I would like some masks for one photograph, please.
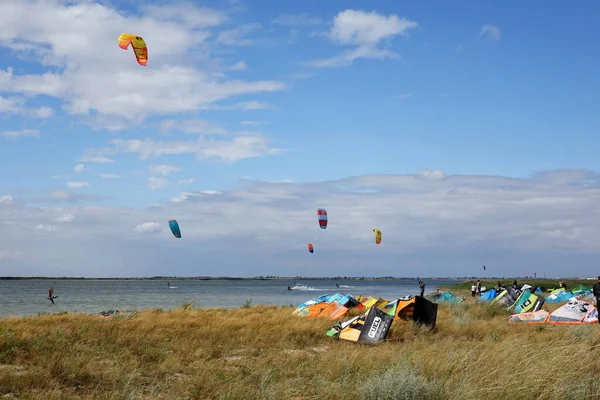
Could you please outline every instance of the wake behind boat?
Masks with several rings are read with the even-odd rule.
[[[301,284],[297,284],[293,286],[292,287],[288,286],[288,290],[297,290],[310,291],[314,291],[318,290],[318,289]]]

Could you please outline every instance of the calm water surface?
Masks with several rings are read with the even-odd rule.
[[[197,307],[240,307],[248,300],[252,299],[252,305],[262,304],[281,305],[296,305],[315,297],[338,292],[342,294],[378,296],[390,300],[410,294],[414,295],[419,293],[418,280],[406,280],[386,281],[304,280],[295,282],[305,285],[315,290],[287,290],[288,286],[294,286],[294,280],[233,281],[225,280],[168,280],[175,289],[170,289],[164,280],[0,280],[0,318],[19,315],[36,315],[40,313],[72,312],[97,313],[104,310],[115,309],[121,310],[132,309],[141,310],[151,308],[169,309],[179,307],[186,302],[192,302]],[[427,293],[435,291],[436,287],[460,282],[453,280],[424,280]],[[47,291],[54,284],[56,298],[53,306],[47,298]],[[348,285],[352,288],[337,288],[335,284]]]

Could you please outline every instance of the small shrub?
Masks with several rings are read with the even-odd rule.
[[[430,400],[443,398],[442,387],[437,381],[429,381],[419,373],[413,366],[406,362],[401,362],[386,370],[383,374],[377,373],[370,378],[360,387],[359,392],[360,398],[366,400]]]
[[[251,307],[252,299],[247,299],[249,300],[246,300],[244,305],[240,308],[246,309]]]
[[[594,336],[594,331],[591,326],[576,326],[578,327],[573,327],[570,332],[571,337],[576,340],[580,341],[590,339]]]
[[[500,340],[500,333],[497,331],[493,331],[490,336],[492,341],[497,342]]]

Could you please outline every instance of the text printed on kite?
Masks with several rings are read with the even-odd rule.
[[[170,228],[175,238],[181,238],[181,232],[178,223],[175,219],[173,219],[168,221],[169,225]]]
[[[321,229],[326,229],[327,227],[328,221],[327,212],[326,210],[322,208],[318,208],[317,211],[319,225]]]
[[[148,57],[148,50],[144,39],[136,35],[128,33],[124,33],[119,36],[118,41],[118,45],[122,50],[127,50],[130,43],[134,53],[137,61],[139,65],[145,66],[147,65]]]
[[[380,245],[382,238],[382,232],[379,230],[375,228],[374,227],[373,231],[375,235],[375,240],[376,244]]]

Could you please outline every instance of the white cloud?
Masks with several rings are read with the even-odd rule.
[[[217,42],[224,45],[231,46],[248,46],[254,44],[256,40],[245,37],[248,34],[261,28],[261,23],[250,23],[248,24],[244,24],[232,29],[222,31],[218,34],[217,38]]]
[[[216,195],[221,193],[220,191],[208,190],[201,190],[203,191],[183,192],[178,195],[178,196],[171,198],[171,201],[176,203],[180,203],[192,198],[202,198],[207,196]]]
[[[380,48],[381,42],[394,36],[401,35],[406,35],[409,29],[417,28],[418,24],[405,18],[401,18],[394,14],[386,16],[373,12],[368,13],[363,11],[349,9],[339,13],[334,19],[332,27],[328,34],[331,40],[342,45],[356,46],[352,49],[348,50],[333,58],[311,61],[303,64],[315,67],[338,67],[352,64],[354,60],[361,58],[382,59],[400,57],[395,52]]]
[[[246,70],[248,66],[247,65],[244,61],[240,61],[228,68],[231,70],[237,71]]]
[[[147,187],[152,190],[154,190],[166,187],[169,183],[168,179],[159,177],[148,177],[147,183]]]
[[[365,13],[367,12],[352,10],[346,10],[339,13],[334,20],[333,26],[330,32],[330,37],[338,43],[361,46],[366,45],[373,46],[379,44],[383,39],[400,34],[405,35],[408,29],[412,29],[418,27],[417,23],[397,16],[393,14],[387,17],[375,12]]]
[[[157,232],[161,230],[160,225],[158,222],[147,222],[140,224],[136,225],[135,229],[134,230],[139,233],[150,233]]]
[[[178,184],[190,184],[195,182],[195,179],[193,178],[188,178],[190,179],[186,179],[178,180]]]
[[[122,177],[120,175],[112,174],[102,173],[98,175],[104,179],[118,179]]]
[[[499,40],[501,36],[501,32],[499,28],[497,26],[489,24],[483,24],[481,28],[479,34],[479,36],[484,36],[489,38],[493,40]]]
[[[74,214],[68,213],[67,214],[63,214],[56,217],[54,219],[55,222],[60,222],[62,223],[67,222],[71,222],[74,220],[75,216]]]
[[[310,16],[308,13],[301,13],[299,14],[283,14],[278,16],[271,21],[274,24],[288,26],[292,27],[311,26],[321,25],[325,23],[322,19]]]
[[[266,109],[271,108],[271,105],[265,102],[253,100],[251,101],[240,102],[236,103],[227,105],[214,105],[209,107],[209,109],[214,110],[234,110],[238,109],[243,110],[251,110]]]
[[[10,195],[3,195],[5,196],[0,196],[0,204],[3,204],[8,205],[13,204],[14,200],[14,197]]]
[[[113,163],[116,162],[112,159],[107,157],[101,156],[84,156],[79,159],[79,161],[83,162],[94,163]]]
[[[39,137],[39,132],[38,130],[30,129],[25,129],[21,130],[11,130],[3,131],[0,135],[8,138],[29,137]]]
[[[55,190],[50,193],[52,199],[59,200],[69,200],[71,197],[71,195],[67,192],[59,190]]]
[[[270,106],[268,103],[257,101],[246,101],[248,102],[243,102],[237,103],[233,106],[236,108],[247,110],[266,109],[270,108]]]
[[[593,263],[600,253],[600,244],[596,239],[600,234],[600,175],[587,171],[553,171],[522,179],[493,176],[446,175],[442,170],[427,169],[411,175],[370,175],[325,182],[303,183],[250,182],[229,191],[187,191],[167,202],[144,208],[75,204],[59,207],[28,204],[27,197],[15,198],[14,203],[0,205],[0,235],[3,249],[24,253],[27,259],[0,263],[4,274],[34,275],[61,265],[70,265],[66,275],[125,276],[174,274],[199,275],[193,260],[203,257],[203,274],[252,276],[261,274],[294,275],[363,275],[365,262],[376,260],[368,275],[472,276],[477,265],[486,264],[490,273],[504,276],[539,275],[544,271],[564,275],[565,265],[569,266],[568,275],[598,274]],[[64,214],[76,215],[68,229],[56,229],[49,238],[30,235],[31,228],[41,224],[43,233],[53,219]],[[142,237],[125,234],[144,221],[153,221],[151,227],[161,234]],[[327,271],[304,249],[307,242],[315,244],[315,253],[330,258]],[[325,232],[318,228],[316,212],[317,207],[327,208],[330,224]],[[169,233],[167,220],[177,218],[182,231],[182,239],[176,239]],[[383,231],[383,241],[378,247],[374,242],[371,230],[375,227]],[[179,262],[174,266],[167,262],[175,251]],[[258,239],[266,236],[273,238],[268,243]],[[398,263],[412,268],[398,270]],[[86,247],[85,255],[74,250]]]
[[[137,154],[140,159],[144,159],[166,155],[185,154],[195,154],[198,160],[216,158],[226,162],[235,162],[247,158],[278,154],[282,153],[284,149],[269,148],[265,138],[257,135],[240,134],[227,141],[201,137],[193,141],[159,141],[148,138],[143,140],[135,139],[128,140],[122,139],[116,139],[110,140],[112,147],[101,149],[87,149],[90,154],[96,153],[93,157],[101,157],[105,154],[115,154],[122,153]]]
[[[260,121],[247,120],[239,122],[241,123],[239,124],[243,125],[247,125],[256,126],[267,124],[266,123],[265,121]]]
[[[176,166],[168,165],[159,165],[153,164],[149,166],[149,172],[155,174],[160,174],[164,176],[166,176],[174,172],[182,171],[182,169]]]
[[[74,167],[74,171],[77,173],[82,173],[85,168],[85,164],[78,164]]]
[[[179,131],[190,134],[219,135],[224,135],[228,133],[225,129],[219,127],[208,121],[186,119],[188,120],[163,120],[159,125],[164,132]]]
[[[70,181],[68,182],[67,183],[67,187],[72,188],[77,188],[88,187],[90,186],[89,182],[81,181]]]
[[[18,113],[22,110],[24,102],[25,104],[25,99],[16,97],[8,98],[0,96],[0,113],[10,113],[14,114]]]
[[[54,111],[51,107],[43,106],[36,109],[34,109],[35,116],[39,118],[48,118],[54,115]]]
[[[6,113],[16,115],[23,115],[38,118],[49,118],[55,113],[50,107],[44,106],[37,108],[31,108],[25,107],[26,98],[22,97],[6,97],[0,96],[0,113]],[[3,71],[0,70],[0,78],[1,80]],[[0,92],[2,91],[1,87],[2,83],[0,80]],[[0,38],[0,48],[1,46],[1,36]]]
[[[214,9],[197,7],[191,2],[184,3],[160,5],[145,5],[141,7],[147,16],[169,23],[176,22],[181,23],[185,26],[191,28],[211,27],[220,25],[228,20],[224,13]]]
[[[52,225],[48,225],[38,224],[35,228],[35,230],[41,231],[52,232],[56,231],[56,226]]]
[[[17,75],[12,68],[0,71],[0,92],[12,93],[30,97],[44,95],[60,99],[68,113],[85,116],[94,113],[99,117],[121,117],[127,120],[135,120],[157,114],[163,115],[200,110],[229,97],[253,93],[280,91],[287,86],[282,82],[228,80],[208,70],[196,69],[196,65],[209,65],[210,48],[205,40],[210,36],[209,28],[225,21],[221,12],[197,8],[190,3],[175,8],[152,6],[145,7],[146,13],[143,17],[127,16],[107,6],[88,2],[72,5],[40,0],[4,0],[0,17],[0,45],[12,49],[18,56],[39,62],[44,66],[58,66],[61,70],[39,74]],[[143,36],[149,46],[148,68],[138,66],[131,50],[123,51],[116,46],[116,39],[124,27]],[[247,32],[253,25],[239,27],[228,33],[220,32],[221,41],[232,44],[237,40],[234,32]],[[19,101],[3,106],[14,111],[23,105]]]
[[[423,179],[438,180],[442,180],[446,178],[446,175],[444,171],[437,169],[424,169],[417,171],[416,176],[417,177]]]

